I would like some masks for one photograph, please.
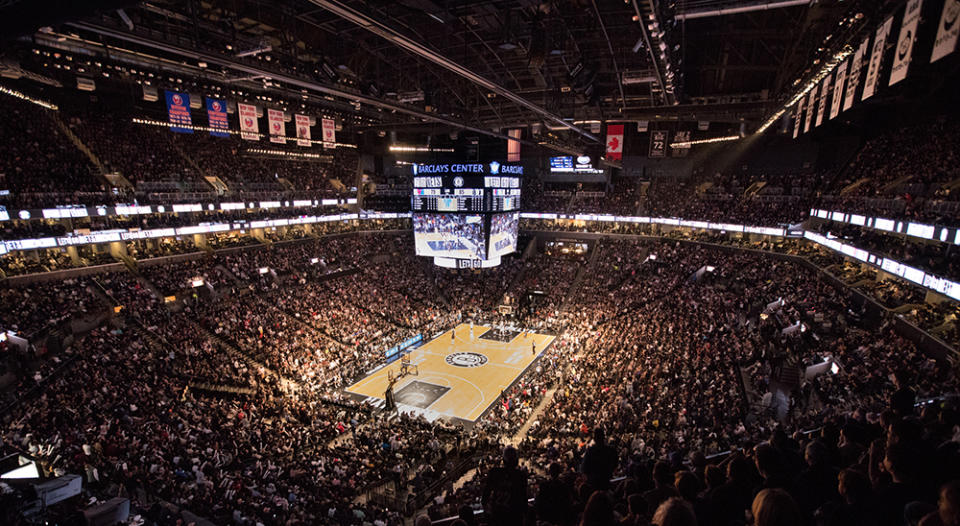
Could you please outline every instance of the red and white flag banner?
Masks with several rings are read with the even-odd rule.
[[[622,159],[624,128],[623,124],[613,125],[607,124],[606,153],[608,159],[618,161]]]

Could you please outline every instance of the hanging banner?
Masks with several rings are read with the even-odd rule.
[[[814,110],[816,102],[817,92],[819,85],[814,85],[808,96],[806,106],[806,113],[803,131],[805,133],[809,132],[812,122]]]
[[[206,97],[206,105],[211,136],[220,137],[228,137],[230,133],[227,133],[229,126],[225,100]],[[223,132],[217,131],[213,129],[225,130]]]
[[[607,124],[606,151],[606,155],[608,159],[618,161],[622,159],[624,128],[622,124],[615,125]]]
[[[172,126],[170,129],[175,132],[182,133],[193,133],[193,130],[189,128],[192,124],[190,112],[190,106],[189,95],[184,93],[165,91],[169,123],[182,125],[189,127],[184,127]]]
[[[672,157],[687,157],[691,147],[689,144],[674,146],[676,144],[685,143],[689,143],[691,136],[691,131],[676,131],[673,140],[671,143],[671,151]]]
[[[521,145],[520,141],[522,130],[521,128],[516,128],[508,130],[508,135],[511,139],[507,143],[508,148],[507,153],[507,162],[519,162],[521,159],[520,155],[521,149]]]
[[[934,62],[955,51],[960,33],[960,5],[960,0],[945,0],[939,23],[937,32],[931,56],[930,62]]]
[[[308,116],[296,114],[295,119],[297,138],[297,145],[307,147],[311,146],[310,118]]]
[[[816,117],[815,126],[818,127],[822,124],[827,108],[827,101],[830,90],[830,86],[832,77],[832,73],[826,75],[823,80],[819,92],[819,100],[818,111]]]
[[[803,114],[803,110],[804,98],[801,97],[798,101],[796,105],[796,109],[794,118],[794,122],[793,137],[795,139],[799,136],[802,116]]]
[[[856,90],[859,86],[860,80],[862,77],[864,60],[869,47],[869,34],[862,42],[858,49],[854,54],[851,67],[850,73],[848,77],[844,103],[843,106],[843,111],[850,109],[855,101]]]
[[[332,119],[322,118],[323,144],[324,148],[334,148],[336,140],[335,135],[335,121]]]
[[[867,74],[861,100],[866,100],[874,95],[879,75],[880,68],[886,41],[892,27],[893,17],[891,16],[878,28],[874,40]]]
[[[255,141],[259,139],[259,133],[257,111],[256,106],[239,103],[237,105],[240,123],[241,137],[246,140],[253,140]]]
[[[843,96],[843,89],[849,62],[848,60],[844,60],[836,69],[836,75],[831,102],[831,106],[829,114],[829,118],[832,120],[839,114],[841,103]]]
[[[698,131],[708,131],[709,129],[710,121],[698,121]]]
[[[268,109],[268,119],[270,142],[284,144],[286,143],[284,116],[283,111],[274,109]]]
[[[649,125],[649,121],[647,120],[641,120],[637,122],[637,129],[638,133],[644,133],[648,131]]]
[[[651,132],[649,151],[649,158],[662,158],[666,156],[667,135],[666,131],[659,130]]]
[[[901,81],[906,77],[912,56],[919,18],[922,5],[922,0],[909,0],[906,6],[902,23],[895,51],[894,62],[892,67],[888,85],[893,85]]]

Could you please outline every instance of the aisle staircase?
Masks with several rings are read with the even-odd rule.
[[[80,151],[86,155],[93,165],[97,167],[100,172],[104,173],[104,167],[102,163],[92,150],[85,145],[82,141],[59,117],[56,113],[50,112],[46,113],[54,120],[60,130]]]
[[[225,183],[217,177],[211,175],[201,168],[199,164],[181,148],[177,142],[171,140],[170,143],[175,151],[200,178],[215,191],[221,194],[229,189]]]
[[[560,312],[567,312],[576,297],[582,282],[585,277],[593,273],[594,271],[602,249],[602,239],[598,239],[591,254],[590,258],[586,265],[581,265],[570,287],[566,293],[564,299],[559,308]]]
[[[96,168],[101,184],[108,186],[127,187],[132,189],[133,187],[127,180],[121,177],[121,181],[126,181],[126,185],[117,184],[106,176],[106,170],[102,162],[98,157],[70,128],[59,116],[56,112],[46,112],[55,123],[62,134],[70,140],[80,152],[84,154]]]

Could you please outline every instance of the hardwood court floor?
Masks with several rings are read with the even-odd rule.
[[[471,340],[469,324],[460,324],[454,330],[455,340],[449,330],[410,353],[411,363],[419,369],[419,375],[408,375],[400,379],[393,388],[398,405],[415,407],[442,416],[453,417],[472,422],[477,420],[499,396],[554,340],[555,336],[533,333],[515,334],[510,341],[504,342],[480,337],[490,331],[489,327],[476,325]],[[388,371],[399,374],[400,360],[396,361],[374,372],[345,390],[349,393],[382,400],[388,383]],[[532,342],[536,342],[536,356],[532,352]]]

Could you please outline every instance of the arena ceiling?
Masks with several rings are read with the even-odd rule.
[[[589,123],[611,120],[694,119],[757,124],[817,60],[896,1],[694,0],[186,0],[68,2],[8,0],[0,4],[0,14],[8,34],[29,35],[44,25],[87,42],[107,43],[175,61],[196,74],[196,64],[209,62],[203,75],[293,92],[320,87],[331,88],[319,94],[352,105],[367,117],[358,126],[409,128],[438,124],[487,131],[537,123],[581,142],[597,142]]]

